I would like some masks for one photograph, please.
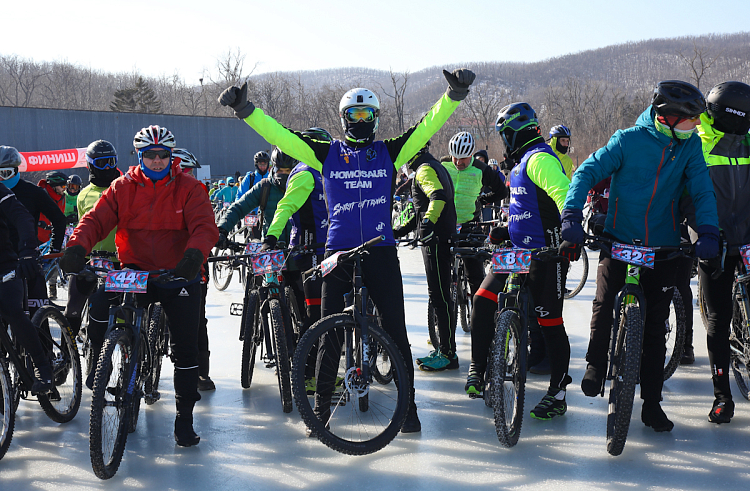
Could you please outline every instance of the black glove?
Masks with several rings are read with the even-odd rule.
[[[259,250],[259,252],[262,252],[273,249],[276,247],[277,242],[277,238],[271,235],[267,235],[262,242],[263,244]]]
[[[68,273],[79,273],[86,265],[86,251],[84,247],[79,245],[75,245],[65,249],[62,257],[60,258],[59,265],[63,272]]]
[[[486,193],[488,194],[484,194],[479,197],[479,201],[482,206],[485,206],[491,204],[495,202],[495,194],[493,193]]]
[[[420,236],[419,240],[421,245],[429,246],[436,242],[437,238],[434,231],[435,227],[435,224],[427,218],[424,218],[420,226]]]
[[[24,249],[19,252],[19,264],[17,270],[19,275],[27,279],[32,279],[42,274],[38,258],[40,253],[35,249]]]
[[[577,244],[567,241],[563,241],[559,248],[559,254],[570,261],[576,261],[580,258],[582,245],[581,244]]]
[[[512,159],[508,158],[504,159],[499,165],[499,169],[502,170],[507,171],[511,171],[515,165]]]
[[[469,92],[469,87],[473,82],[475,78],[474,72],[465,68],[457,69],[451,73],[446,70],[443,70],[443,74],[448,82],[449,86],[448,90],[446,92],[449,98],[455,101],[461,101],[465,99]]]
[[[495,227],[490,231],[489,235],[489,239],[490,243],[497,245],[509,240],[510,239],[509,231],[507,227]]]
[[[219,249],[227,249],[229,245],[228,240],[228,235],[227,231],[221,228],[219,228],[219,238],[215,246]]]
[[[176,266],[174,272],[174,276],[184,278],[187,280],[193,280],[198,274],[204,261],[204,256],[198,249],[190,248],[185,251],[184,256]]]
[[[218,100],[221,105],[231,107],[234,111],[237,118],[245,120],[254,110],[255,106],[247,100],[247,82],[245,82],[241,88],[234,86],[228,88],[223,91]]]

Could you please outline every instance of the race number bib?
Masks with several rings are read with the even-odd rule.
[[[285,260],[283,251],[276,250],[278,251],[271,251],[251,257],[251,263],[254,275],[259,275],[268,273],[281,271],[284,267]]]
[[[344,251],[340,251],[330,256],[321,262],[321,267],[322,275],[325,276],[333,270],[337,266],[339,257]]]
[[[531,259],[531,251],[526,249],[514,248],[502,248],[496,250],[492,256],[492,267],[494,273],[528,273]]]
[[[90,259],[89,264],[94,267],[105,269],[111,271],[115,270],[114,264],[111,260],[101,257],[94,257]]]
[[[148,271],[124,270],[118,271],[110,271],[107,275],[105,282],[105,291],[114,292],[124,292],[145,293],[147,289]]]
[[[248,226],[249,227],[255,227],[258,222],[258,216],[256,215],[248,215],[244,217],[244,225]]]
[[[740,248],[740,252],[742,259],[743,262],[746,268],[750,269],[750,245],[745,245],[741,247]]]
[[[257,254],[261,248],[263,244],[262,242],[250,242],[246,244],[245,249],[245,254]]]
[[[650,269],[654,269],[654,258],[655,254],[652,248],[627,244],[615,243],[612,244],[611,255],[612,258],[637,266],[645,267]]]

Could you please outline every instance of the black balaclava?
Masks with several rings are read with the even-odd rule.
[[[111,183],[121,175],[121,173],[118,168],[106,169],[102,170],[94,168],[91,166],[89,166],[90,176],[90,182],[99,187],[109,187]]]

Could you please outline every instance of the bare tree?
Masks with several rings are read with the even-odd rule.
[[[701,82],[706,75],[708,70],[714,65],[721,55],[721,51],[712,57],[709,48],[703,47],[699,47],[694,40],[693,45],[692,53],[687,53],[683,50],[678,51],[677,55],[687,67],[690,73],[691,79],[696,87],[700,90],[701,86]]]
[[[407,87],[409,76],[409,71],[407,70],[400,74],[395,74],[391,68],[389,71],[390,79],[393,90],[393,94],[391,94],[384,88],[382,84],[378,84],[385,95],[393,100],[396,117],[396,128],[399,134],[403,133],[405,130],[404,97]]]

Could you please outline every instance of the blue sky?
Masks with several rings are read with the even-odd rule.
[[[379,0],[373,1],[345,0],[317,1],[279,0],[151,1],[71,0],[67,2],[39,0],[32,2],[5,2],[0,55],[17,55],[39,61],[65,60],[83,66],[111,72],[136,71],[149,76],[178,74],[188,82],[199,79],[204,69],[212,70],[223,53],[238,47],[246,54],[246,67],[259,63],[256,73],[280,70],[300,70],[352,66],[415,71],[434,65],[450,67],[464,61],[535,61],[618,43],[654,38],[750,31],[750,0],[738,0],[707,2],[694,0],[605,2],[563,1],[510,2],[506,0]]]

